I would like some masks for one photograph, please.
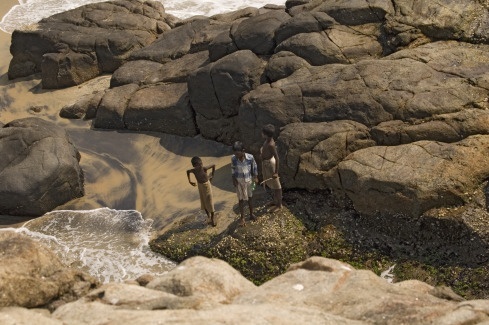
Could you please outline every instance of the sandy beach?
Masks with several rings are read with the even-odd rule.
[[[52,121],[65,128],[82,155],[80,163],[85,174],[85,196],[59,207],[59,209],[89,209],[103,207],[118,209],[134,209],[140,211],[145,218],[154,220],[154,227],[158,229],[179,216],[195,215],[198,219],[202,217],[197,189],[188,184],[186,170],[191,168],[190,160],[193,155],[201,156],[205,164],[216,164],[216,176],[214,180],[214,197],[217,211],[230,211],[237,202],[235,193],[231,183],[229,165],[231,152],[229,147],[200,138],[184,138],[162,134],[143,134],[121,131],[91,130],[91,121],[75,120],[67,120],[59,117],[59,111],[62,107],[73,103],[82,96],[88,96],[97,91],[102,91],[109,87],[110,76],[102,76],[75,87],[58,90],[43,90],[38,76],[14,80],[8,80],[7,76],[8,64],[11,58],[9,51],[11,34],[0,32],[1,73],[0,84],[0,122],[7,123],[15,119],[35,116]],[[0,227],[19,226],[29,218],[0,216]],[[3,16],[18,1],[10,0],[0,3],[0,12]]]
[[[9,51],[10,43],[10,39],[11,35],[0,30],[0,74],[3,78],[8,69],[8,65],[11,59],[11,56]],[[14,6],[18,4],[18,0],[4,0],[0,2],[0,17],[4,17],[7,12]]]

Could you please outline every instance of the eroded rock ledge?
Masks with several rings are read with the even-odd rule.
[[[391,284],[369,271],[357,270],[350,265],[336,260],[319,257],[313,257],[290,266],[287,272],[257,287],[223,261],[201,257],[188,259],[163,276],[154,277],[149,274],[133,281],[100,285],[90,281],[88,276],[77,273],[61,265],[51,253],[28,237],[10,232],[0,232],[0,246],[7,248],[0,255],[0,286],[2,290],[2,306],[0,310],[0,321],[18,324],[30,324],[34,318],[38,324],[96,324],[119,323],[144,324],[158,320],[183,324],[209,323],[270,324],[369,324],[373,323],[392,324],[406,323],[413,324],[456,324],[479,323],[489,320],[489,300],[464,300],[445,287],[433,287],[422,282],[413,280]],[[70,299],[55,300],[58,294],[73,292]],[[51,312],[44,309],[26,309],[26,307],[46,307],[48,301]],[[43,276],[45,280],[34,286],[31,281],[39,281]],[[19,263],[29,263],[20,271]],[[15,291],[20,286],[29,290]]]

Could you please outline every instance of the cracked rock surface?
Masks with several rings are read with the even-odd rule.
[[[27,216],[39,216],[54,209],[54,208],[75,198],[83,196],[84,192],[83,181],[83,173],[79,165],[80,155],[66,134],[65,130],[52,123],[39,118],[26,118],[13,121],[0,128],[0,151],[2,155],[0,162],[0,214]]]

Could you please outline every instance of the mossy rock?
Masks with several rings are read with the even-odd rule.
[[[226,236],[208,251],[208,255],[217,258],[224,260],[237,269],[246,277],[255,283],[260,284],[286,271],[290,264],[301,261],[308,257],[307,252],[307,243],[304,237],[305,227],[286,207],[279,211],[271,214],[267,213],[261,213],[259,208],[257,212],[258,220],[247,224],[246,227],[239,228],[234,232]]]
[[[195,255],[218,258],[227,262],[256,284],[260,284],[286,271],[289,265],[315,255],[344,261],[359,269],[368,269],[379,275],[391,266],[396,265],[393,271],[395,282],[412,279],[416,279],[437,287],[449,286],[458,294],[469,299],[489,299],[489,263],[487,259],[487,220],[489,213],[478,204],[465,207],[436,209],[414,223],[408,219],[386,219],[380,216],[367,218],[357,214],[347,202],[325,192],[314,193],[301,191],[290,191],[283,196],[288,207],[276,213],[267,213],[262,201],[255,211],[258,221],[247,222],[246,227],[240,227],[235,210],[219,219],[217,228],[210,227],[190,216],[175,222],[161,232],[159,237],[150,244],[152,249],[178,262]]]
[[[245,227],[241,227],[238,219],[234,212],[230,212],[228,218],[222,217],[218,219],[218,227],[205,226],[202,221],[190,216],[185,218],[170,225],[160,233],[159,237],[150,242],[150,247],[155,251],[177,262],[181,262],[187,258],[198,255],[222,259],[241,272],[245,277],[258,284],[262,283],[284,272],[291,263],[299,262],[307,258],[307,245],[304,235],[306,230],[301,221],[297,218],[286,208],[274,213],[268,213],[262,201],[255,210],[256,221],[248,221]]]
[[[223,231],[226,231],[226,227],[222,226],[218,228],[212,227],[207,224],[197,216],[188,216],[167,226],[164,230],[160,232],[160,236],[149,243],[152,250],[159,253],[176,262],[180,262],[190,257],[198,255],[204,255],[204,252],[221,236]]]

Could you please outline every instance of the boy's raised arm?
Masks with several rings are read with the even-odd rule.
[[[215,164],[214,164],[207,166],[204,168],[207,173],[207,170],[211,169],[211,175],[209,176],[209,180],[213,178],[214,177],[215,169]]]
[[[195,186],[196,186],[196,183],[191,181],[190,177],[190,173],[194,170],[187,170],[187,174],[188,180],[190,184],[190,185]]]

